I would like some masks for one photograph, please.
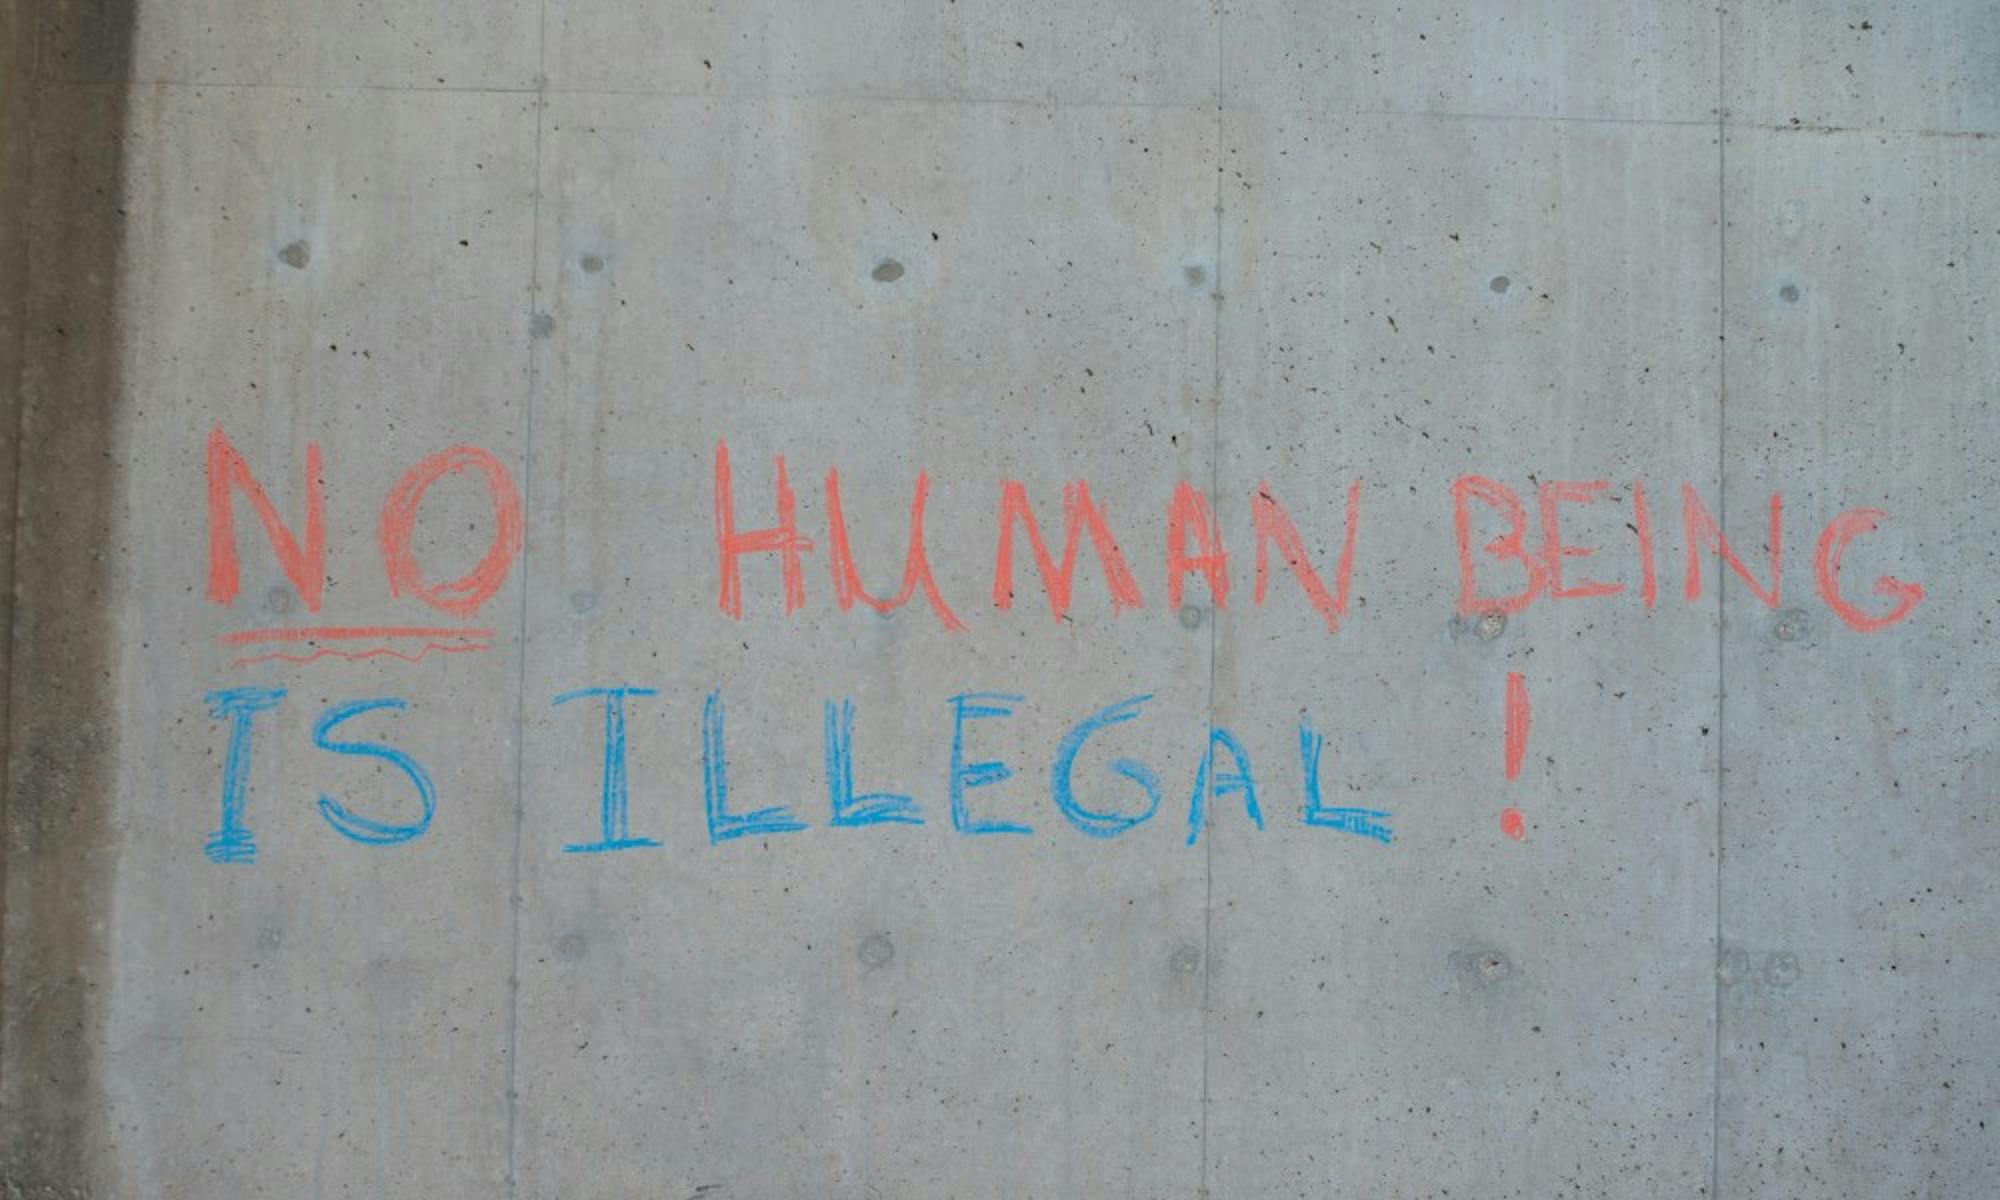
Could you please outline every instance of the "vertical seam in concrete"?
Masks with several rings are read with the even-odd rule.
[[[1712,1019],[1711,1168],[1709,1189],[1711,1200],[1720,1200],[1720,1147],[1723,1037],[1722,1030],[1723,993],[1720,966],[1722,953],[1724,888],[1723,875],[1724,852],[1723,814],[1726,785],[1726,637],[1725,618],[1726,590],[1719,582],[1716,591],[1716,658],[1717,680],[1716,711],[1716,870],[1714,929],[1709,967],[1712,986]],[[1727,121],[1726,58],[1726,7],[1718,6],[1718,85],[1716,110],[1718,227],[1718,430],[1717,523],[1727,528],[1726,488],[1728,435],[1727,414],[1727,282],[1726,157]]]
[[[515,799],[509,897],[510,955],[505,1008],[506,1036],[505,1098],[505,1188],[507,1197],[517,1196],[518,1076],[518,1016],[521,960],[522,854],[525,801],[524,745],[527,733],[526,694],[531,579],[530,564],[533,538],[524,538],[519,564],[521,593],[517,647],[517,711],[515,725]],[[538,41],[535,83],[535,131],[531,186],[531,228],[526,340],[527,349],[522,476],[525,522],[531,531],[534,523],[534,422],[539,374],[532,325],[539,301],[539,251],[543,136],[546,100],[546,2],[538,7]]]
[[[1212,305],[1212,336],[1211,425],[1209,494],[1218,505],[1221,455],[1222,361],[1221,330],[1224,298],[1223,267],[1223,213],[1225,158],[1224,104],[1225,100],[1226,6],[1217,3],[1217,55],[1215,131],[1214,258],[1211,273]],[[1204,898],[1202,974],[1202,1045],[1200,1115],[1200,1178],[1197,1194],[1204,1199],[1211,1195],[1209,1150],[1211,989],[1213,970],[1212,919],[1214,837],[1204,837]],[[1216,684],[1221,606],[1211,597],[1207,700],[1207,726],[1212,732],[1216,716]],[[1205,773],[1209,795],[1204,797],[1203,811],[1213,817],[1213,771]]]

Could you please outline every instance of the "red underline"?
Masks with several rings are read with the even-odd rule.
[[[351,652],[329,648],[317,648],[309,654],[299,655],[276,651],[235,659],[231,665],[241,667],[269,661],[282,661],[295,664],[305,664],[329,657],[353,661],[361,661],[378,657],[389,657],[411,663],[418,663],[432,651],[446,654],[457,653],[484,652],[493,649],[489,643],[467,642],[449,645],[429,642],[413,654],[405,653],[390,647],[373,647],[357,652]]]
[[[230,646],[265,642],[288,642],[404,638],[493,638],[494,630],[485,628],[409,627],[356,627],[326,626],[322,627],[282,627],[246,630],[220,635],[221,644]]]

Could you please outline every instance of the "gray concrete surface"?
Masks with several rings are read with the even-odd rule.
[[[0,9],[0,367],[15,414],[0,461],[11,613],[0,968],[0,1197],[1986,1197],[2000,1178],[2000,974],[1986,948],[2000,910],[1994,613],[2000,17],[1990,3],[1512,4],[806,2],[13,0]],[[384,501],[418,460],[463,443],[490,452],[524,497],[525,547],[485,604],[448,614],[392,589],[378,547]],[[1485,616],[1461,611],[1452,481],[1469,474],[1509,486],[1605,480],[1602,498],[1562,509],[1566,575],[1626,589]],[[312,612],[239,493],[240,592],[211,599],[208,436],[220,427],[301,537],[309,445],[324,454],[325,603]],[[996,495],[1015,479],[1060,555],[1063,488],[1084,479],[1143,602],[1118,612],[1088,544],[1059,619],[1017,534],[1012,606],[995,603]],[[714,466],[727,441],[739,527],[774,520],[774,455],[796,491],[805,604],[789,614],[771,555],[743,564],[741,619],[721,612]],[[920,471],[931,566],[963,633],[916,601],[889,617],[837,605],[825,477],[833,469],[865,587],[892,596]],[[1330,587],[1360,480],[1351,599],[1332,633],[1273,550],[1267,600],[1254,601],[1254,506],[1267,485]],[[475,475],[446,475],[417,509],[411,547],[431,581],[473,568],[496,525]],[[1871,614],[1879,574],[1922,583],[1923,603],[1878,633],[1841,622],[1815,585],[1821,529],[1856,507],[1886,514],[1848,549],[1841,588]],[[490,627],[484,651],[286,661],[372,642],[225,642],[258,627]],[[254,723],[244,793],[255,862],[211,861],[232,739],[211,692],[284,689]],[[1230,560],[1226,603],[1195,574],[1170,601],[1164,517],[1179,484],[1205,493]],[[1766,587],[1768,497],[1783,496],[1781,594],[1772,605],[1710,553],[1687,600],[1683,484]],[[653,688],[624,702],[629,834],[660,844],[571,854],[600,839],[606,708],[577,688]],[[924,822],[832,828],[826,744],[852,701],[852,784]],[[436,787],[430,827],[392,846],[340,836],[318,799],[393,825],[421,807],[402,765],[326,741],[393,746]],[[1051,778],[1079,721],[1143,695],[1075,757],[1078,806],[1149,821],[1100,839],[1063,817]],[[1012,778],[963,790],[966,818],[1032,826],[1029,836],[954,827],[954,696],[1014,694],[961,721],[957,763],[1006,762]],[[1389,813],[1390,842],[1307,822],[1300,722],[1317,733],[1322,804]],[[718,718],[731,812],[778,808],[806,829],[713,839]],[[1519,778],[1504,772],[1502,697],[1515,672],[1534,700]],[[1254,764],[1261,829],[1204,745],[1227,728]],[[1659,601],[1641,604],[1639,488],[1648,502]],[[1478,559],[1489,595],[1520,579],[1516,565]],[[334,705],[403,700],[323,729]]]

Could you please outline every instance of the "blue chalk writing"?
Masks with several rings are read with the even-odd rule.
[[[837,703],[830,701],[825,703],[824,730],[826,775],[832,813],[830,824],[837,827],[856,827],[882,823],[924,824],[912,796],[886,792],[873,792],[857,796],[854,791],[852,752],[852,728],[855,710],[850,698]]]
[[[436,790],[429,776],[417,762],[404,753],[382,743],[334,741],[329,736],[333,729],[351,718],[376,710],[400,711],[407,708],[407,701],[391,698],[353,700],[326,708],[314,725],[313,738],[315,746],[336,754],[381,759],[403,772],[417,792],[422,810],[418,820],[402,824],[379,821],[353,813],[324,793],[317,802],[320,813],[336,832],[357,842],[378,845],[401,843],[418,837],[429,828],[436,809]]]
[[[1148,694],[1128,698],[1099,711],[1073,727],[1060,743],[1050,771],[1050,790],[1057,807],[1079,830],[1092,837],[1110,838],[1150,819],[1158,809],[1161,799],[1157,775],[1143,764],[1128,758],[1116,759],[1108,765],[1111,770],[1137,784],[1147,796],[1149,802],[1143,812],[1131,815],[1099,812],[1084,808],[1074,797],[1072,783],[1074,763],[1086,740],[1098,730],[1136,719],[1141,706],[1152,697]]]
[[[782,807],[770,807],[741,814],[727,812],[728,792],[724,706],[719,689],[708,694],[704,702],[702,729],[703,733],[704,794],[710,843],[716,844],[739,837],[797,832],[807,827]]]
[[[252,728],[255,713],[275,709],[286,693],[283,689],[248,687],[207,692],[204,697],[214,718],[231,720],[230,737],[226,753],[221,794],[221,819],[219,828],[210,835],[203,849],[207,857],[215,864],[250,864],[255,862],[256,848],[254,837],[244,821],[251,764]]]
[[[566,845],[562,848],[568,853],[595,853],[661,846],[657,839],[633,836],[630,830],[625,701],[630,696],[658,696],[658,689],[627,686],[576,689],[556,696],[551,704],[559,706],[580,698],[604,697],[604,745],[600,813],[601,837],[597,842]]]
[[[1210,794],[1210,777],[1213,772],[1213,794],[1218,800],[1223,796],[1239,792],[1243,795],[1247,814],[1260,832],[1264,828],[1248,757],[1242,746],[1230,731],[1221,727],[1211,727],[1208,740],[1198,770],[1190,803],[1187,845],[1194,845],[1203,826],[1205,798]],[[1236,764],[1236,770],[1228,773],[1214,770],[1214,752],[1218,745],[1229,751]]]
[[[949,701],[953,711],[953,730],[950,761],[949,794],[954,828],[962,833],[973,835],[996,834],[1033,834],[1030,826],[996,820],[976,821],[971,817],[965,794],[973,788],[997,784],[1011,777],[1014,771],[1001,761],[966,762],[964,751],[965,724],[970,720],[1005,718],[1013,714],[1014,706],[1024,702],[1024,696],[989,692],[972,692],[951,697]]]
[[[1392,812],[1355,807],[1327,807],[1323,805],[1319,769],[1319,761],[1325,740],[1315,732],[1308,719],[1302,716],[1299,728],[1299,741],[1303,780],[1303,820],[1306,825],[1332,828],[1388,844],[1393,838],[1392,830],[1380,821],[1392,817]]]

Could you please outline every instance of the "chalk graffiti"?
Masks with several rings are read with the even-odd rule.
[[[526,539],[519,495],[504,464],[484,449],[460,444],[418,461],[391,490],[380,511],[378,541],[390,597],[407,596],[455,617],[471,617],[498,592]],[[1565,540],[1562,510],[1608,502],[1609,480],[1549,480],[1537,485],[1533,526],[1520,493],[1493,478],[1467,473],[1449,487],[1462,615],[1515,614],[1539,602],[1609,599],[1627,593],[1627,584],[1567,575],[1571,560],[1589,559],[1601,549]],[[1145,607],[1141,587],[1088,480],[1076,479],[1062,488],[1063,542],[1058,558],[1042,532],[1025,482],[1000,481],[990,599],[995,612],[1010,612],[1017,596],[1016,537],[1025,541],[1053,619],[1064,619],[1073,607],[1080,554],[1086,542],[1097,561],[1114,614]],[[218,427],[207,446],[208,598],[227,609],[241,590],[234,504],[239,495],[251,505],[282,571],[310,612],[318,612],[324,595],[326,542],[321,453],[315,444],[306,448],[304,540],[293,534],[240,453]],[[714,535],[720,612],[735,620],[747,619],[741,564],[749,555],[777,555],[785,615],[807,604],[804,559],[817,545],[801,528],[785,458],[772,458],[774,525],[744,529],[738,522],[735,475],[726,441],[714,453]],[[1330,591],[1307,554],[1299,529],[1266,481],[1255,487],[1249,503],[1254,552],[1253,608],[1267,602],[1273,547],[1332,634],[1348,613],[1360,533],[1363,483],[1357,478],[1346,489],[1343,535]],[[894,612],[921,593],[944,629],[965,634],[970,626],[944,597],[923,535],[930,476],[916,474],[902,582],[894,598],[882,600],[865,590],[855,563],[837,468],[824,478],[828,563],[835,605],[845,613],[858,601],[878,613]],[[410,545],[416,515],[430,486],[449,474],[477,474],[485,483],[493,517],[492,539],[482,559],[462,576],[442,583],[427,582]],[[1783,592],[1784,497],[1770,493],[1763,577],[1742,559],[1692,484],[1682,484],[1683,600],[1692,605],[1704,594],[1703,561],[1712,554],[1765,606],[1777,609]],[[1852,630],[1873,634],[1906,620],[1925,597],[1922,585],[1883,574],[1871,588],[1891,605],[1878,613],[1862,608],[1841,588],[1841,562],[1856,539],[1879,531],[1888,514],[1879,508],[1842,511],[1824,526],[1814,548],[1813,584],[1822,602]],[[1184,481],[1176,484],[1166,507],[1163,570],[1169,608],[1181,608],[1189,576],[1200,577],[1218,611],[1231,600],[1230,558],[1209,497]],[[1632,481],[1628,498],[1642,607],[1655,609],[1660,589],[1653,522],[1643,481]],[[317,630],[240,632],[222,637],[227,646],[268,634],[318,642],[364,631]],[[1488,595],[1481,574],[1503,568],[1519,573],[1517,590]],[[1500,520],[1502,531],[1482,542],[1475,533],[1477,508]],[[427,649],[468,648],[482,630],[438,630],[454,640]],[[376,629],[378,637],[414,635],[418,630]]]
[[[1661,603],[1654,516],[1643,481],[1633,480],[1619,498],[1608,480],[1538,480],[1530,498],[1489,476],[1460,474],[1448,486],[1459,618],[1498,623],[1537,604],[1610,601],[1631,591],[1649,614]],[[387,493],[375,526],[387,595],[468,621],[498,594],[526,543],[521,497],[504,463],[481,447],[458,444],[417,460]],[[1078,604],[1079,562],[1088,549],[1113,616],[1146,607],[1141,584],[1107,507],[1085,478],[1062,485],[1060,547],[1051,546],[1025,481],[999,479],[988,620],[1012,612],[1021,589],[1039,581],[1050,618],[1067,622]],[[242,590],[235,505],[247,503],[278,567],[309,613],[321,611],[327,579],[327,520],[323,457],[316,443],[304,448],[301,523],[289,526],[249,463],[220,427],[206,438],[207,599],[228,611]],[[809,604],[805,560],[819,545],[802,524],[785,457],[771,457],[771,525],[739,522],[737,472],[725,440],[713,452],[713,535],[716,608],[727,621],[752,621],[742,566],[748,558],[775,556],[784,616]],[[297,669],[324,660],[410,662],[493,649],[493,627],[415,624],[319,624],[239,629],[216,635],[233,668]],[[1089,744],[1141,719],[1152,694],[1141,692],[1088,712],[1055,745],[1048,759],[1046,798],[1061,822],[1088,839],[1116,839],[1155,819],[1168,790],[1153,766],[1116,756],[1103,768],[1125,796],[1080,786],[1076,765]],[[1267,604],[1274,550],[1329,635],[1346,631],[1363,533],[1363,480],[1346,481],[1338,547],[1330,564],[1314,564],[1301,531],[1269,482],[1260,480],[1247,501],[1254,564],[1250,607]],[[867,590],[856,563],[838,468],[824,474],[825,556],[835,608],[891,614],[921,596],[941,628],[956,636],[973,633],[969,610],[954,607],[935,569],[924,529],[932,477],[915,473],[899,588],[887,600]],[[416,804],[402,819],[363,815],[351,802],[320,794],[316,810],[335,833],[355,843],[387,847],[424,837],[444,800],[429,771],[407,752],[383,741],[334,738],[335,729],[373,714],[395,715],[412,707],[400,697],[375,697],[328,704],[313,723],[313,746],[332,755],[371,759],[400,773]],[[966,745],[979,725],[1013,718],[1027,701],[1020,693],[968,690],[945,700],[950,727],[942,790],[951,829],[962,836],[1035,836],[1038,826],[973,798],[1016,777],[1008,762],[971,756]],[[663,848],[663,839],[634,832],[627,705],[661,696],[660,687],[622,684],[579,688],[553,697],[554,707],[588,699],[601,705],[603,730],[595,838],[562,845],[563,852],[586,855]],[[1185,480],[1175,483],[1164,507],[1161,570],[1168,610],[1189,614],[1189,585],[1203,587],[1214,610],[1225,610],[1235,594],[1224,529],[1210,496]],[[1744,561],[1692,484],[1680,485],[1681,599],[1692,606],[1704,596],[1704,562],[1713,556],[1759,604],[1777,610],[1784,593],[1784,496],[1772,491],[1765,506],[1762,567]],[[202,847],[215,864],[253,864],[258,848],[249,817],[256,718],[284,703],[283,687],[236,687],[206,692],[208,711],[229,730],[219,792],[220,820]],[[1875,635],[1910,618],[1926,596],[1921,584],[1881,574],[1871,588],[1888,606],[1863,607],[1842,586],[1842,563],[1857,539],[1881,531],[1885,510],[1855,507],[1828,520],[1814,544],[1811,582],[1821,601],[1850,631]],[[853,699],[840,695],[822,702],[825,827],[926,826],[919,790],[863,790],[856,782]],[[700,701],[702,815],[710,846],[801,833],[812,825],[796,806],[731,809],[726,705],[719,686]],[[492,530],[479,562],[455,579],[433,582],[417,560],[413,529],[430,488],[451,475],[482,483]],[[1207,727],[1188,792],[1184,845],[1195,846],[1225,800],[1239,801],[1247,829],[1264,830],[1264,796],[1244,743],[1228,727]],[[1302,713],[1298,727],[1300,824],[1386,844],[1393,840],[1389,810],[1326,805],[1319,774],[1324,740]],[[1602,549],[1564,533],[1564,512],[1624,504],[1638,586],[1585,574]],[[1529,709],[1524,676],[1508,672],[1503,710],[1504,779],[1518,780],[1528,739]],[[1501,833],[1522,840],[1526,816],[1512,804],[1502,811]],[[369,811],[388,811],[397,802],[377,797]]]
[[[626,687],[586,688],[559,694],[552,702],[556,707],[586,697],[604,698],[604,742],[600,815],[600,838],[597,842],[566,845],[563,850],[570,853],[592,853],[660,846],[656,839],[633,836],[630,829],[625,704],[628,697],[650,697],[659,695],[657,688]]]
[[[1074,831],[1089,838],[1112,839],[1147,824],[1162,807],[1164,790],[1157,770],[1131,757],[1113,757],[1103,769],[1137,788],[1143,803],[1123,809],[1078,797],[1077,762],[1088,741],[1140,718],[1149,696],[1139,694],[1096,709],[1072,724],[1051,753],[1046,789],[1047,801]],[[334,755],[377,759],[399,772],[417,797],[415,819],[400,822],[362,815],[330,795],[319,795],[317,810],[334,832],[355,843],[382,847],[415,840],[428,832],[443,800],[429,770],[408,752],[383,741],[335,740],[334,729],[373,712],[400,713],[412,708],[403,698],[381,697],[334,702],[320,711],[311,730],[314,747]],[[276,711],[288,694],[282,689],[238,688],[206,695],[212,717],[228,723],[229,736],[219,789],[220,824],[204,843],[208,858],[219,864],[251,864],[257,857],[249,806],[257,714]],[[658,688],[622,684],[571,689],[552,698],[556,707],[587,699],[601,700],[603,715],[595,840],[562,845],[566,853],[593,854],[663,848],[663,839],[633,834],[626,703],[659,696]],[[1015,778],[1015,768],[999,760],[967,761],[967,724],[1014,717],[1027,700],[1020,694],[973,692],[948,697],[949,737],[944,784],[952,829],[961,836],[1036,834],[1031,824],[973,815],[967,793]],[[731,811],[727,722],[723,693],[717,688],[701,698],[702,815],[710,845],[803,832],[812,827],[798,811],[783,806]],[[852,699],[825,702],[823,729],[827,828],[928,824],[914,792],[855,792]],[[1231,729],[1208,727],[1186,810],[1185,845],[1194,846],[1211,821],[1209,802],[1240,795],[1247,826],[1261,833],[1266,824],[1249,752]],[[1390,811],[1373,808],[1328,806],[1321,791],[1322,739],[1305,715],[1298,726],[1300,825],[1391,843]]]
[[[322,794],[317,801],[321,815],[336,832],[354,841],[368,844],[387,845],[407,841],[419,836],[429,828],[436,811],[437,793],[428,773],[408,755],[383,743],[334,740],[329,736],[335,727],[368,712],[379,710],[399,711],[408,707],[406,701],[394,698],[353,700],[328,707],[315,722],[312,735],[315,747],[338,755],[361,756],[382,760],[403,773],[417,792],[422,813],[415,821],[399,824],[360,816],[329,796]]]

